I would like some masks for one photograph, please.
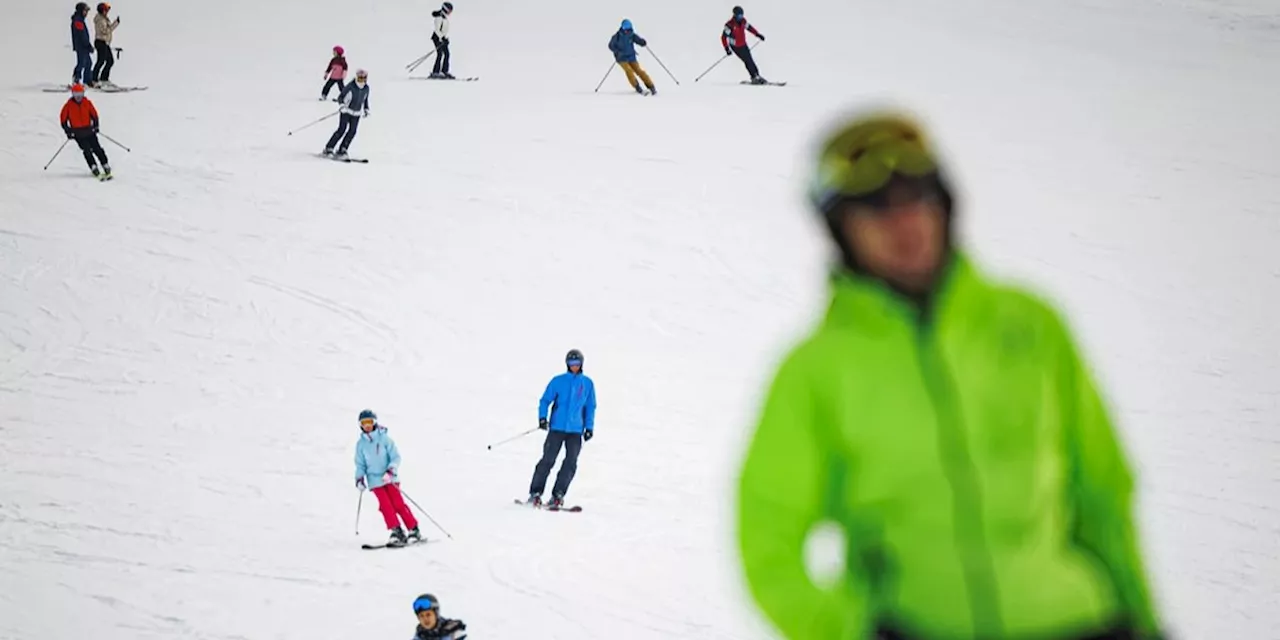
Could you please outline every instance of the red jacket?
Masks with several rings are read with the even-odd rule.
[[[87,97],[78,102],[73,97],[64,104],[60,114],[60,123],[66,131],[89,129],[98,126],[99,116],[92,102]]]
[[[760,33],[748,22],[744,19],[740,21],[736,19],[730,19],[725,25],[724,29],[721,36],[721,42],[723,47],[742,47],[747,46],[746,35],[748,31],[758,37],[762,37]]]

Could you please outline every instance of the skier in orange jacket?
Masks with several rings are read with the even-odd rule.
[[[81,149],[93,175],[105,179],[111,179],[111,170],[107,156],[97,137],[100,123],[98,113],[92,102],[84,94],[85,88],[83,84],[77,83],[72,86],[72,96],[63,106],[60,113],[60,122],[68,139],[74,139]],[[101,171],[97,164],[101,161]]]

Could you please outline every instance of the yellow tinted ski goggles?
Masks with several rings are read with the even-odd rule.
[[[908,178],[933,178],[937,171],[937,165],[920,128],[905,118],[891,114],[859,118],[835,132],[821,150],[810,191],[813,204],[824,213],[829,213],[837,204],[847,201],[876,201],[875,195],[896,176]]]

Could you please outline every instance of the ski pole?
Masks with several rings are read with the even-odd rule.
[[[109,136],[100,132],[99,131],[99,135],[111,142],[122,148],[127,152],[131,153],[131,149],[120,143]]]
[[[515,440],[523,437],[540,429],[540,427],[534,427],[517,435],[495,443],[488,445],[487,449],[491,450],[495,447]]]
[[[72,140],[68,137],[62,144],[54,155],[46,165],[45,165],[43,170],[47,170],[48,168],[63,150],[68,143]]]
[[[438,52],[438,49],[434,49],[412,63],[407,67],[408,71],[411,73],[417,68],[426,62],[430,57]]]
[[[359,536],[359,524],[364,492],[363,488],[359,494],[358,505],[355,526],[355,535]]]
[[[681,84],[679,82],[666,66],[652,49],[651,47],[646,47],[651,55],[652,55],[659,64],[668,74],[677,85]]]
[[[437,522],[419,505],[408,494],[401,490],[401,494],[444,534],[452,540],[452,536]]]
[[[596,88],[594,92],[598,92],[603,85],[608,76],[610,75],[613,69],[617,64],[615,61],[609,68],[605,75],[600,82]]]
[[[310,127],[321,122],[339,114],[341,110],[339,110],[325,116],[300,127],[292,131],[288,132],[288,135],[291,136],[295,133]]]
[[[695,79],[696,82],[706,75],[722,62],[732,56],[732,54],[726,54],[726,55],[718,59],[714,64]],[[763,41],[758,41],[749,49],[751,50],[760,45]]]

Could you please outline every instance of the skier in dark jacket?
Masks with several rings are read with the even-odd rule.
[[[347,159],[347,151],[357,132],[361,118],[370,115],[369,87],[367,83],[367,71],[361,69],[356,72],[355,80],[344,88],[339,96],[338,100],[341,105],[339,126],[329,140],[323,152],[324,156],[333,156],[341,161]],[[334,148],[341,143],[335,155]]]
[[[93,61],[91,57],[94,47],[86,19],[90,11],[89,5],[84,2],[80,2],[75,5],[75,11],[71,18],[71,30],[72,44],[77,58],[76,65],[73,75],[72,83],[93,84]]]
[[[647,41],[634,31],[632,22],[628,19],[624,19],[621,23],[619,30],[611,37],[608,47],[615,57],[615,62],[624,70],[627,80],[636,92],[643,95],[645,91],[641,88],[640,81],[644,83],[650,93],[656,93],[655,85],[648,74],[640,65],[637,60],[636,46],[647,47]]]
[[[759,70],[753,58],[750,48],[747,44],[746,35],[749,32],[761,40],[765,41],[765,36],[759,32],[746,20],[744,9],[740,6],[734,6],[733,11],[733,17],[725,23],[721,36],[721,43],[724,48],[726,56],[737,55],[742,61],[750,76],[752,84],[767,84],[766,80],[760,76]]]
[[[467,636],[465,623],[461,620],[444,618],[439,615],[439,600],[431,594],[422,594],[416,598],[413,604],[414,611],[419,623],[412,640],[444,639],[455,640],[465,640]]]

